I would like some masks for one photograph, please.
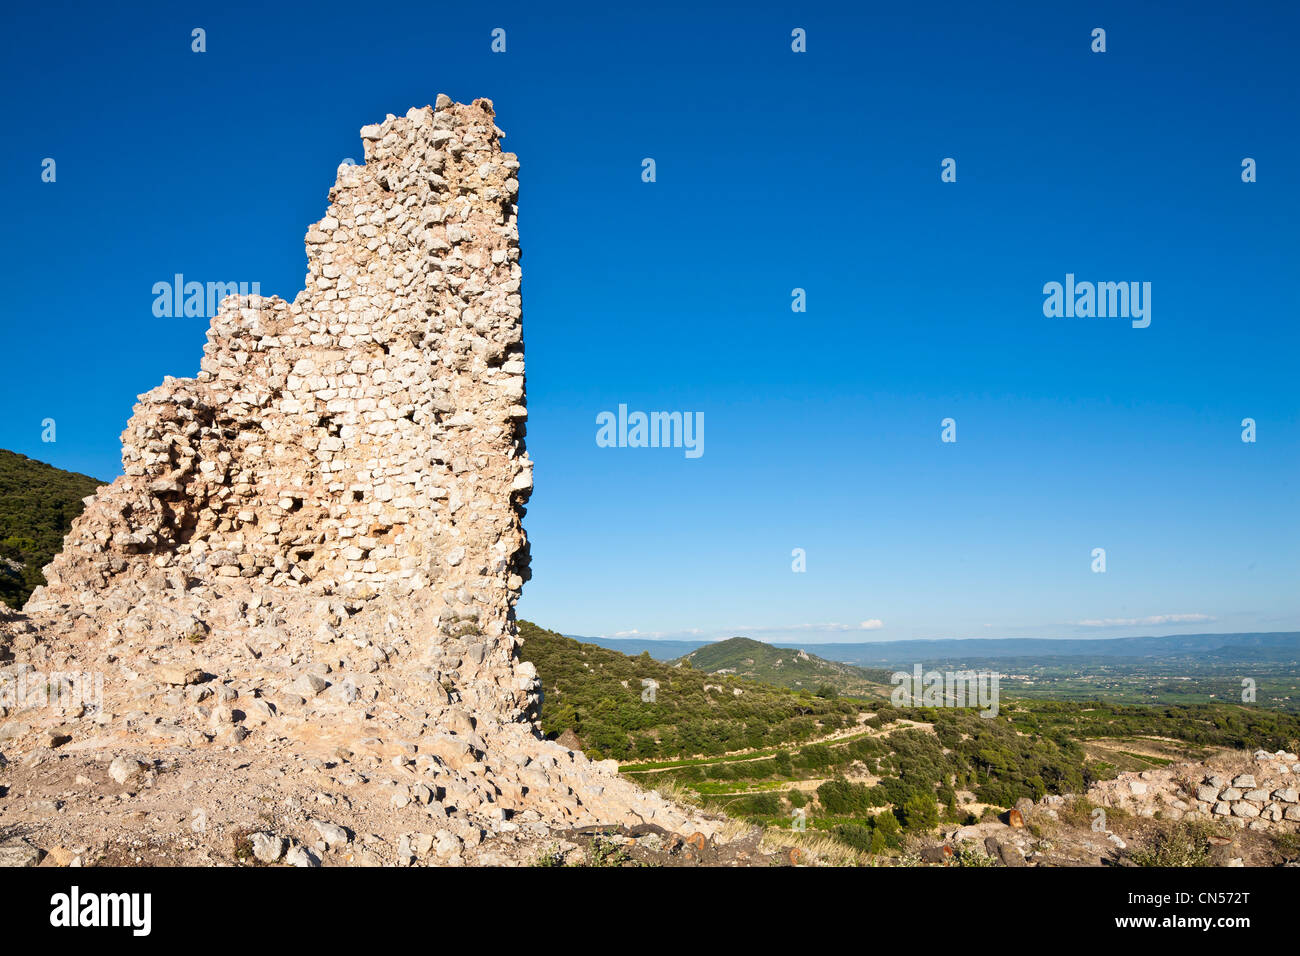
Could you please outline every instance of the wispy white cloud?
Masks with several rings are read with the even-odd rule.
[[[797,631],[804,632],[844,633],[859,630],[872,630],[879,629],[884,626],[882,621],[877,618],[863,621],[856,625],[835,622],[817,623],[806,623],[787,625],[738,627],[733,630],[737,633],[780,633]]]
[[[1215,620],[1213,616],[1197,613],[1189,614],[1171,614],[1155,615],[1139,618],[1122,618],[1088,619],[1077,622],[1077,626],[1095,628],[1133,627],[1196,623],[1207,622]]]
[[[634,628],[633,629],[600,635],[603,637],[616,639],[637,638],[656,640],[660,639],[679,638],[687,639],[704,637],[706,632],[698,629],[692,629],[670,632],[656,631],[644,632]]]

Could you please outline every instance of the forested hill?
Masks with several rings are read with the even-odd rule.
[[[0,600],[12,607],[21,607],[34,588],[43,583],[42,569],[62,547],[63,540],[72,522],[83,510],[83,498],[93,494],[102,482],[85,475],[66,471],[0,448]]]
[[[714,675],[654,660],[646,652],[635,658],[591,644],[585,644],[520,620],[521,658],[533,662],[544,684],[543,730],[553,736],[571,731],[578,739],[572,742],[592,756],[621,759],[713,755],[749,748],[767,747],[798,742],[856,725],[859,703],[789,690],[734,676]]]
[[[677,663],[712,674],[731,674],[797,690],[805,689],[822,696],[830,696],[836,693],[854,696],[888,696],[890,688],[890,672],[885,670],[870,671],[851,665],[823,659],[796,648],[777,647],[747,638],[738,637],[719,642],[708,644],[683,656]]]

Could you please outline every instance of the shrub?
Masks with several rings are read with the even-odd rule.
[[[932,794],[917,793],[907,799],[901,809],[901,822],[907,830],[920,831],[932,829],[938,825],[939,821],[938,805]]]
[[[1131,852],[1130,859],[1136,865],[1146,867],[1199,867],[1209,865],[1211,846],[1209,840],[1212,831],[1205,823],[1184,821],[1166,830],[1158,831],[1146,845]]]
[[[832,834],[837,840],[854,849],[866,852],[877,852],[872,850],[873,832],[871,828],[854,824],[840,824],[833,829]]]
[[[842,779],[828,781],[821,785],[817,792],[819,801],[827,812],[834,815],[849,816],[864,814],[872,805],[872,799],[869,788],[861,784],[852,783]]]

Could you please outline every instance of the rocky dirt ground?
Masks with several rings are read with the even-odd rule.
[[[698,820],[708,831],[680,833],[652,824],[556,829],[532,809],[487,822],[478,813],[460,811],[446,796],[409,800],[414,774],[368,756],[296,759],[286,754],[259,754],[235,747],[205,752],[154,753],[135,769],[133,758],[109,760],[106,753],[52,754],[0,768],[5,794],[0,800],[0,865],[85,866],[198,866],[253,865],[342,866],[623,864],[660,865],[768,865],[788,862],[788,853],[760,851],[758,830],[721,839],[724,820]]]
[[[615,762],[590,762],[581,754],[538,738],[529,722],[493,722],[489,710],[468,710],[463,689],[479,682],[472,642],[423,643],[420,599],[309,600],[233,586],[218,592],[202,587],[142,610],[123,608],[117,624],[85,619],[61,628],[38,628],[22,615],[6,614],[0,624],[0,675],[8,689],[0,719],[0,863],[12,865],[521,865],[555,860],[689,865],[781,862],[782,852],[760,853],[755,837],[692,809],[679,807],[618,777]]]

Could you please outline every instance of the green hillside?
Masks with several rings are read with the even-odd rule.
[[[674,662],[714,675],[727,674],[798,690],[808,690],[823,696],[838,694],[857,697],[887,697],[890,689],[890,671],[870,670],[823,659],[799,649],[775,647],[752,639],[736,637],[699,648]]]
[[[894,708],[887,700],[820,697],[727,674],[717,674],[606,650],[521,622],[522,657],[533,662],[544,685],[543,729],[595,757],[615,757],[626,777],[786,834],[795,819],[855,850],[897,853],[903,831],[928,829],[938,822],[969,823],[1013,805],[1021,797],[1039,798],[1047,793],[1077,793],[1124,770],[1152,769],[1180,759],[1202,759],[1215,749],[1294,748],[1300,738],[1300,715],[1221,703],[1192,706],[1146,707],[1090,702],[1004,701],[997,717],[985,718],[973,708]],[[789,653],[757,642],[728,641],[703,663],[758,667],[768,652]],[[641,700],[642,678],[658,681],[654,703]]]
[[[544,685],[543,730],[555,737],[567,731],[577,735],[580,747],[593,757],[625,760],[721,754],[731,751],[797,743],[855,725],[859,708],[854,702],[801,693],[736,677],[713,675],[653,660],[647,653],[634,658],[591,644],[585,644],[522,620],[518,626],[524,641],[520,656],[535,665]],[[644,680],[656,681],[653,702],[642,698],[648,695]]]
[[[83,498],[93,494],[102,483],[88,476],[65,471],[16,453],[0,449],[0,600],[12,607],[20,608],[34,588],[45,582],[40,571],[62,547],[63,540],[72,522],[83,510]]]

